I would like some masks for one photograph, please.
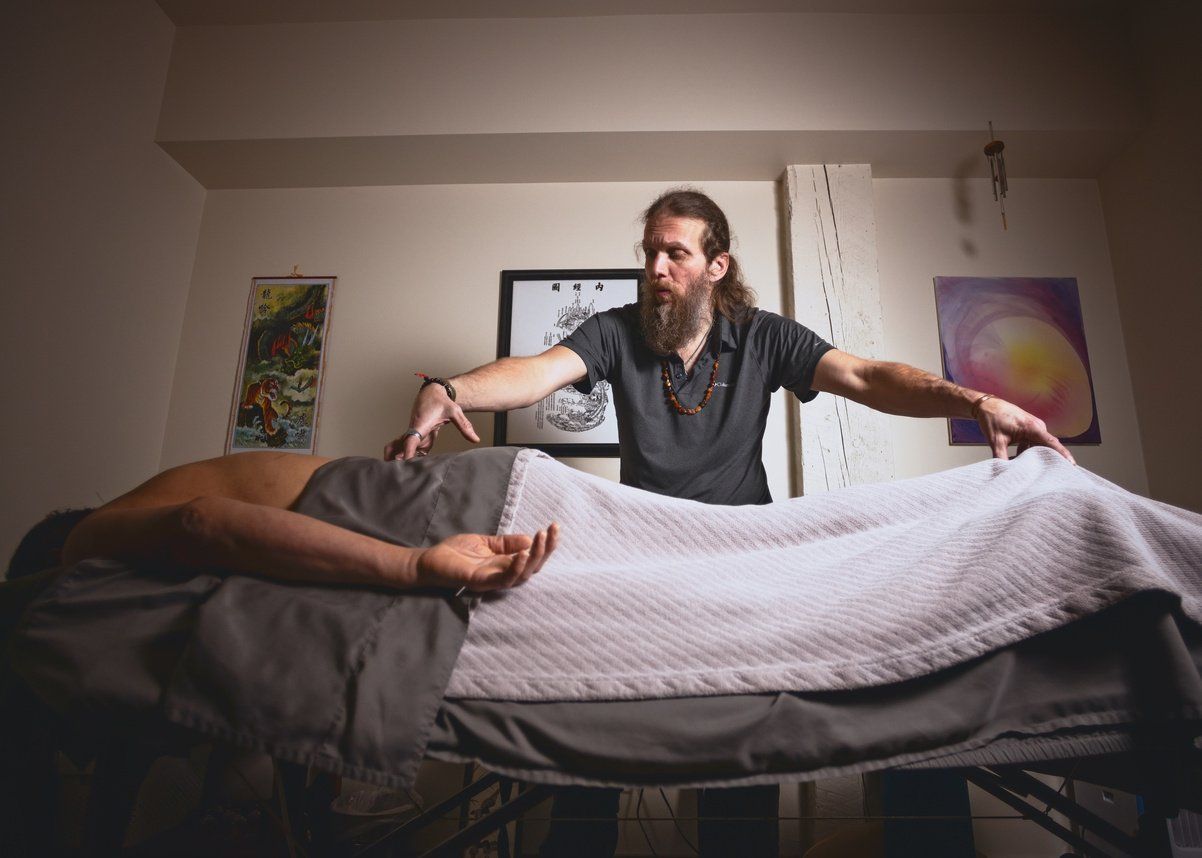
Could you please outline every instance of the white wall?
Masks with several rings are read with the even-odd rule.
[[[337,275],[318,448],[321,455],[380,455],[385,443],[405,427],[416,386],[415,369],[438,374],[458,373],[495,358],[500,270],[509,268],[639,267],[634,248],[642,236],[637,214],[666,186],[650,183],[427,186],[210,192],[205,207],[192,290],[185,320],[162,465],[220,454],[223,447],[251,276],[287,274],[295,263],[307,275]],[[727,211],[736,233],[736,249],[766,309],[779,310],[781,301],[779,242],[775,184],[763,183],[709,183],[705,187]],[[774,496],[788,497],[788,473],[783,408],[775,404],[765,456]],[[467,444],[450,428],[440,435],[438,450],[462,449]],[[617,460],[584,462],[591,470],[617,478]],[[473,418],[482,438],[491,443],[492,415]]]
[[[1007,205],[1009,229],[1004,231],[987,179],[878,179],[874,183],[886,355],[940,374],[941,367],[932,278],[937,275],[1029,276],[1077,277],[1102,436],[1101,446],[1075,446],[1072,452],[1080,464],[1132,491],[1147,494],[1147,483],[1097,183],[1090,180],[1012,180]],[[896,471],[898,478],[923,474],[975,461],[989,455],[985,447],[949,447],[946,421],[892,417]]]
[[[0,109],[9,121],[2,142],[3,203],[0,207],[0,268],[4,275],[4,311],[0,316],[0,361],[5,368],[5,418],[0,426],[4,479],[0,492],[0,550],[5,562],[21,533],[51,508],[96,504],[154,473],[158,468],[176,355],[204,195],[203,189],[152,142],[172,46],[173,26],[151,0],[126,0],[104,3],[58,1],[7,5],[0,30],[2,63]]]

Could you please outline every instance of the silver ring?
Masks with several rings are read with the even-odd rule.
[[[414,428],[410,427],[403,433],[401,437],[415,436],[420,440],[418,441],[424,440],[424,436],[419,431]]]
[[[424,456],[423,457],[428,455],[428,451],[420,450],[418,452],[417,450],[417,455],[422,456]]]

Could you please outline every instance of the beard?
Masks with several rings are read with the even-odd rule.
[[[712,307],[711,294],[706,276],[702,273],[688,284],[682,296],[669,302],[659,303],[652,287],[644,281],[641,285],[639,300],[640,315],[644,339],[649,348],[658,355],[668,355],[680,348],[712,322]]]

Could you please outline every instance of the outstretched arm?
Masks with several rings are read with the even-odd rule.
[[[1031,446],[1049,446],[1075,465],[1072,455],[1047,429],[1044,421],[1007,401],[991,395],[978,403],[986,393],[966,388],[906,364],[863,359],[836,349],[828,352],[821,358],[815,371],[813,386],[815,390],[830,392],[887,413],[916,417],[948,417],[976,419],[995,457],[1006,458],[1008,445],[1017,444],[1019,453]]]
[[[421,437],[411,434],[399,436],[386,446],[384,459],[409,459],[429,452],[439,431],[448,423],[453,423],[467,439],[477,443],[480,439],[464,411],[505,411],[530,405],[557,389],[584,378],[587,372],[584,362],[576,353],[564,346],[556,345],[535,356],[502,358],[450,379],[456,391],[456,400],[452,401],[441,384],[430,384],[421,388],[414,402],[409,423],[409,428],[420,433]]]
[[[340,584],[362,584],[397,588],[446,587],[483,591],[519,585],[539,570],[558,542],[558,526],[554,524],[534,535],[457,535],[425,550],[397,546],[287,510],[220,497],[203,497],[181,504],[151,507],[101,509],[87,517],[73,530],[64,550],[64,562],[73,563],[97,555],[138,563],[158,563],[193,569],[215,568],[285,580]]]

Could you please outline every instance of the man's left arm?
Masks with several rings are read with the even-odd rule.
[[[886,413],[915,417],[943,417],[973,419],[977,421],[995,457],[1006,459],[1008,445],[1017,444],[1019,453],[1031,446],[1048,446],[1075,464],[1072,454],[1048,431],[1044,421],[1004,399],[958,385],[907,364],[863,359],[834,348],[823,355],[814,372],[812,389],[839,395]]]

